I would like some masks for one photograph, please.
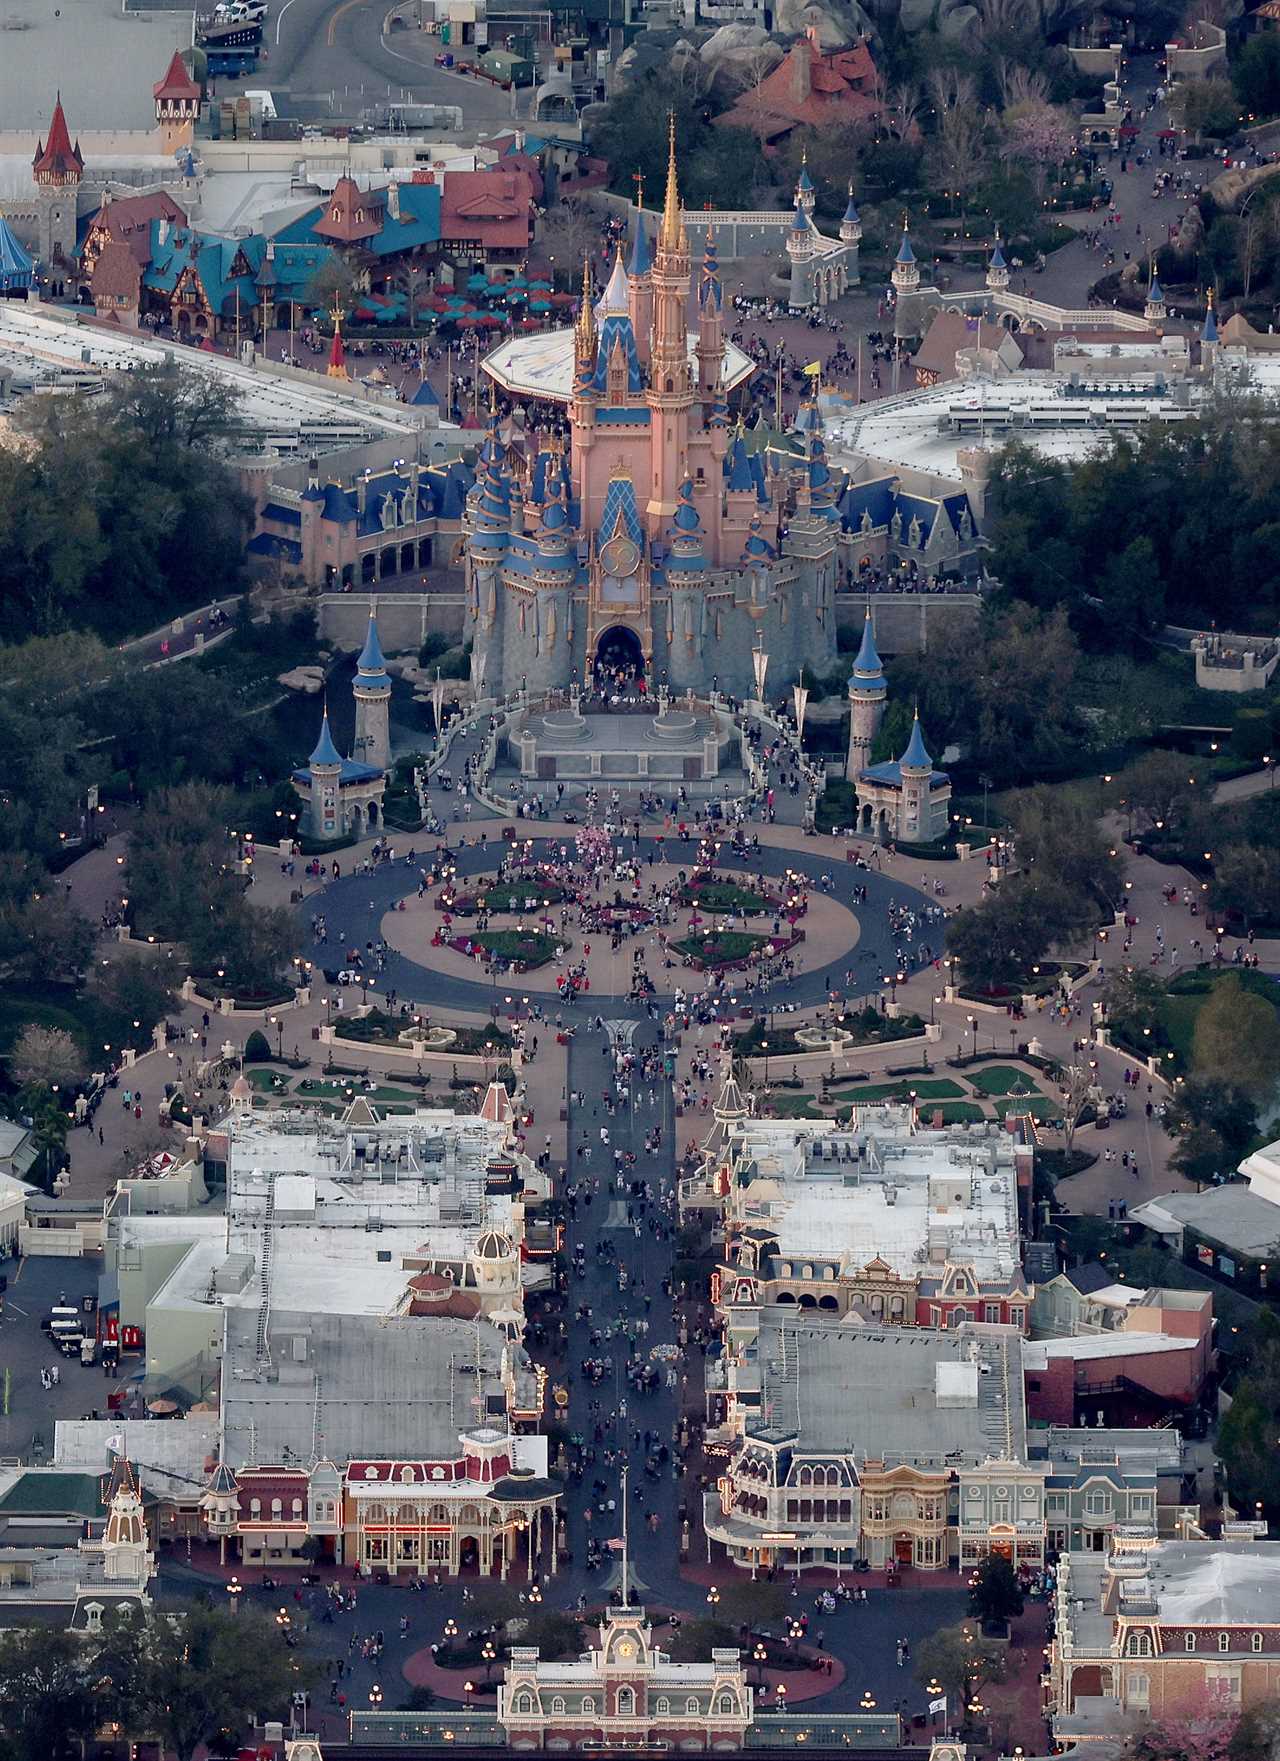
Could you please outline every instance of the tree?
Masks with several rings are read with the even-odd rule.
[[[1120,774],[1117,783],[1137,822],[1159,832],[1171,832],[1192,822],[1194,812],[1208,797],[1208,784],[1202,765],[1198,776],[1196,761],[1176,752],[1153,750]]]
[[[71,1034],[62,1029],[31,1025],[23,1029],[14,1044],[9,1060],[10,1070],[19,1083],[47,1089],[74,1086],[85,1074],[84,1057]]]
[[[541,247],[552,266],[558,284],[577,288],[580,284],[583,259],[589,255],[594,256],[599,242],[600,218],[583,199],[572,197],[551,207],[542,224]]]
[[[153,1728],[182,1761],[191,1761],[198,1747],[226,1733],[236,1739],[254,1717],[282,1716],[294,1690],[308,1686],[316,1673],[313,1665],[283,1645],[279,1634],[254,1608],[236,1613],[195,1605],[178,1616],[152,1611],[136,1617],[138,1671],[135,1684],[134,1728]]]
[[[1064,1134],[1064,1148],[1069,1158],[1074,1144],[1074,1136],[1085,1110],[1091,1103],[1091,1096],[1096,1083],[1096,1073],[1088,1066],[1070,1065],[1063,1073],[1064,1083],[1060,1103]]]
[[[707,1663],[712,1649],[736,1647],[739,1642],[737,1629],[724,1620],[703,1618],[683,1622],[678,1633],[670,1640],[669,1653],[673,1661],[681,1663]]]
[[[1136,1761],[1227,1761],[1235,1753],[1233,1745],[1238,1719],[1237,1713],[1210,1713],[1202,1718],[1183,1721],[1168,1720],[1146,1725],[1133,1740],[1131,1752]]]
[[[150,453],[156,455],[173,450],[183,453],[199,452],[205,455],[225,450],[239,431],[241,394],[232,381],[191,371],[172,360],[139,366],[126,375],[110,407],[109,419],[124,438],[140,437]]]
[[[1248,39],[1232,63],[1231,76],[1237,98],[1246,111],[1260,117],[1270,116],[1280,109],[1280,43],[1271,31],[1263,31]]]
[[[923,1684],[934,1679],[940,1684],[952,1705],[965,1708],[972,1696],[986,1683],[1003,1681],[1006,1670],[1006,1654],[1003,1647],[981,1640],[969,1626],[958,1625],[937,1629],[915,1647],[916,1676]]]
[[[1030,165],[1037,196],[1042,198],[1049,171],[1062,165],[1074,152],[1076,141],[1075,129],[1066,113],[1046,102],[1030,99],[1005,112],[1004,119],[1006,154],[1015,161]]]
[[[331,315],[336,308],[346,315],[352,310],[361,288],[360,275],[342,258],[333,252],[319,264],[307,283],[303,301],[310,310]]]
[[[1280,919],[1280,850],[1247,843],[1230,844],[1216,856],[1212,889],[1213,903],[1218,910],[1237,914],[1247,927],[1260,923],[1273,923]]]
[[[1103,913],[1113,912],[1123,899],[1124,864],[1117,848],[1105,834],[1085,792],[1056,789],[1041,785],[1014,793],[1006,807],[1014,833],[1019,869],[1038,882],[1051,881],[1078,902],[1072,914],[1084,929],[1092,926]]]
[[[947,951],[958,960],[966,983],[974,989],[990,992],[1011,988],[1026,980],[1031,968],[1052,946],[1048,927],[1038,909],[1035,888],[1005,884],[976,907],[956,913],[946,924]]]
[[[137,1038],[133,1042],[138,1045],[167,1014],[174,1000],[169,975],[150,953],[120,947],[96,963],[92,973],[92,991],[101,1005],[122,1020]]]
[[[1104,1015],[1114,1041],[1142,1055],[1158,1049],[1164,1042],[1161,1012],[1167,1001],[1167,989],[1152,973],[1138,968],[1121,968],[1108,979],[1103,995]]]
[[[1188,1179],[1204,1182],[1216,1175],[1226,1175],[1237,1166],[1257,1133],[1257,1112],[1253,1100],[1239,1088],[1221,1080],[1194,1075],[1176,1086],[1166,1117],[1166,1128],[1175,1140],[1169,1164]]]
[[[1226,1469],[1229,1501],[1236,1509],[1251,1512],[1260,1502],[1268,1517],[1280,1509],[1280,1456],[1275,1447],[1277,1425],[1280,1421],[1280,1335],[1274,1315],[1264,1309],[1255,1323],[1247,1373],[1239,1379],[1233,1391],[1232,1404],[1219,1426],[1216,1451]]]
[[[1258,1102],[1271,1096],[1280,1078],[1280,1019],[1273,1004],[1265,997],[1245,989],[1238,975],[1230,973],[1216,981],[1196,1017],[1192,1051],[1193,1067],[1197,1076],[1224,1081]]]
[[[102,1718],[94,1687],[93,1653],[86,1651],[80,1636],[55,1628],[39,1627],[0,1634],[0,1719],[24,1761],[79,1761],[83,1748]]]
[[[978,1567],[977,1582],[970,1588],[970,1603],[972,1612],[983,1621],[1004,1621],[1022,1614],[1024,1601],[1013,1564],[1006,1556],[989,1552]]]
[[[1170,110],[1198,145],[1204,135],[1221,136],[1230,133],[1241,122],[1239,105],[1227,81],[1215,78],[1189,78],[1175,86],[1170,96]]]

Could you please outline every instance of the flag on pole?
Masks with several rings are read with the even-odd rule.
[[[930,1715],[935,1716],[940,1715],[945,1713],[947,1709],[947,1696],[942,1696],[928,1702],[928,1710]]]
[[[821,361],[816,361],[804,366],[802,370],[806,376],[813,376],[821,373]]]
[[[623,1551],[625,1543],[621,1537],[609,1538],[605,1543],[606,1550],[619,1553]]]

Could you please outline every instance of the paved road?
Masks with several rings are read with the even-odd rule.
[[[882,977],[900,969],[886,913],[891,901],[923,911],[930,904],[921,892],[892,877],[836,864],[826,855],[766,846],[749,861],[729,856],[719,866],[728,875],[740,870],[780,877],[789,867],[816,879],[831,874],[836,898],[859,919],[860,936],[856,950],[813,971],[768,988],[772,992],[785,991],[787,1001],[803,1008],[824,1003],[832,989],[851,997],[878,995]],[[297,908],[306,943],[305,954],[319,969],[344,967],[343,947],[360,947],[379,936],[381,918],[399,899],[417,893],[417,868],[398,863],[383,866],[371,875],[347,874],[307,897]],[[487,1009],[498,1000],[499,978],[479,980],[444,975],[392,950],[387,957],[380,988],[394,988],[402,998],[467,1009]],[[491,842],[486,849],[475,843],[451,853],[460,878],[494,871],[502,851]],[[696,860],[696,839],[670,852],[669,868],[694,868]],[[629,838],[623,847],[637,850],[643,860],[662,855],[657,840],[643,835],[637,846]],[[329,940],[323,944],[312,940],[311,921],[318,914],[326,917]],[[623,1000],[593,991],[587,1001],[593,1011],[608,1003]],[[867,904],[855,905],[851,896],[855,878],[868,889]],[[548,837],[556,827],[535,821],[537,837]],[[940,923],[933,934],[935,952],[942,945]],[[669,995],[654,999],[655,1011],[670,1002]],[[910,966],[923,964],[919,946]]]
[[[216,81],[219,96],[229,96],[249,88],[271,87],[281,111],[309,122],[325,118],[354,120],[393,101],[462,106],[465,127],[498,124],[512,119],[511,95],[470,77],[423,64],[416,54],[406,52],[408,33],[396,32],[385,38],[382,30],[390,10],[389,0],[277,0],[268,19],[261,66],[242,81]]]

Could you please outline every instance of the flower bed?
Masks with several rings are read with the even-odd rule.
[[[715,914],[729,914],[756,915],[778,912],[782,907],[782,901],[773,895],[757,892],[731,882],[695,876],[691,882],[680,888],[677,897],[679,904]]]
[[[716,932],[706,936],[698,935],[690,936],[670,944],[672,951],[687,959],[695,970],[722,969],[748,966],[770,955],[784,953],[804,939],[804,931],[798,930],[788,935],[773,937],[742,932]]]
[[[453,894],[442,892],[435,900],[436,909],[464,916],[472,915],[480,910],[515,913],[534,912],[565,901],[569,896],[567,890],[557,883],[541,882],[531,878],[528,882],[514,881],[497,882],[465,893]]]
[[[479,950],[487,956],[509,962],[514,971],[523,972],[538,968],[552,961],[557,943],[551,936],[539,931],[502,930],[482,932],[473,936],[458,936],[449,939],[447,946],[471,958]]]

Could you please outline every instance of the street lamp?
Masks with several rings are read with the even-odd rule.
[[[785,1711],[786,1703],[787,1689],[786,1684],[780,1682],[775,1690],[779,1712]]]
[[[861,1710],[865,1713],[872,1713],[878,1704],[868,1688],[864,1692],[859,1703]]]
[[[482,1647],[481,1655],[485,1665],[485,1678],[486,1682],[490,1679],[492,1667],[497,1655],[495,1647],[490,1639],[486,1639]]]
[[[450,1641],[457,1636],[459,1630],[455,1619],[451,1616],[445,1620],[443,1631],[446,1642]]]
[[[471,1702],[471,1697],[475,1691],[475,1685],[473,1681],[469,1680],[464,1682],[464,1703],[469,1706]]]
[[[765,1683],[764,1666],[767,1660],[767,1651],[763,1642],[757,1642],[753,1651],[753,1659],[759,1668],[760,1680],[760,1685],[763,1689]]]
[[[970,1014],[967,1019],[972,1032],[973,1042],[973,1054],[976,1058],[977,1047],[978,1027],[978,1019],[976,1015]]]
[[[719,1603],[720,1599],[720,1593],[717,1587],[713,1585],[709,1588],[706,1597],[707,1604],[713,1607]]]
[[[369,1691],[368,1698],[371,1711],[377,1711],[383,1703],[383,1691],[379,1685],[374,1684]]]
[[[226,1588],[229,1599],[229,1608],[232,1615],[236,1614],[239,1606],[243,1588],[237,1576],[233,1575],[227,1584]]]

